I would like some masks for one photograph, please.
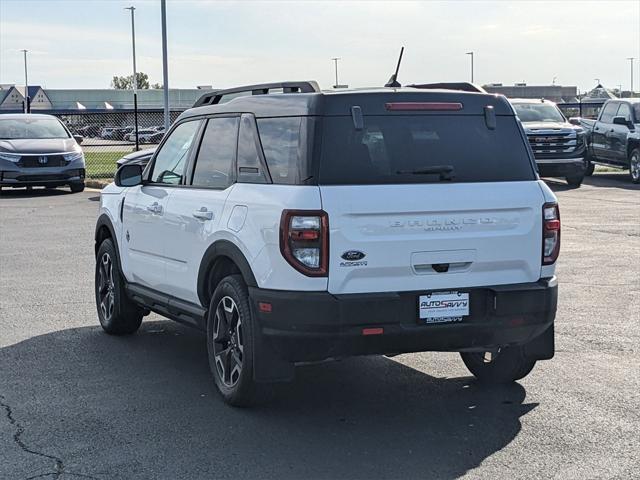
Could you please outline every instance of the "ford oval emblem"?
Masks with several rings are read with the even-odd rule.
[[[341,258],[347,261],[355,261],[362,260],[366,255],[366,254],[360,251],[356,250],[351,250],[344,252],[341,256]]]

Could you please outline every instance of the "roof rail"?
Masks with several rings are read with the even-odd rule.
[[[201,97],[194,103],[193,107],[219,104],[224,96],[242,93],[250,93],[252,95],[260,95],[269,94],[269,90],[282,89],[284,93],[309,93],[320,92],[319,85],[314,81],[294,81],[290,82],[286,82],[259,84],[214,91],[206,94]]]
[[[439,82],[441,83],[419,84],[407,85],[407,87],[422,89],[443,89],[464,91],[468,92],[487,93],[485,89],[472,83],[466,82]]]

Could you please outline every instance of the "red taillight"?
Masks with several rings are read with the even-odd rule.
[[[463,104],[455,102],[393,102],[391,103],[386,103],[385,108],[390,111],[454,111],[463,110]]]
[[[363,328],[362,331],[362,335],[365,336],[376,335],[380,335],[384,334],[384,329],[381,327],[374,327],[370,328]]]
[[[280,230],[280,249],[283,256],[295,269],[307,276],[326,276],[328,272],[329,245],[328,214],[323,211],[304,211],[284,210],[281,217]]]
[[[543,225],[542,248],[542,265],[549,265],[554,263],[558,257],[560,249],[560,239],[561,227],[559,209],[558,205],[555,203],[547,203],[543,205]]]

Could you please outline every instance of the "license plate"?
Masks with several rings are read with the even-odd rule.
[[[424,322],[431,323],[458,322],[462,320],[464,316],[468,316],[470,312],[469,303],[469,293],[459,292],[456,291],[452,292],[435,292],[419,296],[418,307],[419,305],[419,319]]]

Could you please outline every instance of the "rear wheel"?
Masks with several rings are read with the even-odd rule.
[[[221,280],[210,301],[207,325],[207,345],[210,368],[213,375],[216,386],[226,403],[235,406],[248,406],[256,402],[258,398],[258,388],[253,378],[253,330],[254,326],[249,303],[249,296],[245,283],[240,275],[230,275]]]
[[[636,148],[631,151],[629,158],[629,171],[632,183],[640,183],[640,149]]]
[[[531,372],[536,362],[524,356],[523,348],[518,346],[501,348],[491,352],[462,352],[461,355],[463,361],[469,370],[480,382],[490,384],[499,384],[510,383],[523,378]]]
[[[98,317],[103,330],[107,333],[117,335],[130,334],[136,332],[141,324],[144,311],[128,298],[124,289],[124,283],[117,259],[117,255],[112,239],[105,239],[100,246],[96,258],[95,281],[95,292]]]

